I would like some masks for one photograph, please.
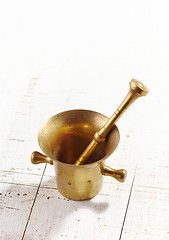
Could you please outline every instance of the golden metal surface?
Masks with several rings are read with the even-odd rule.
[[[104,165],[103,163],[102,170],[102,174],[106,176],[110,176],[113,177],[120,182],[124,182],[127,176],[127,171],[124,169],[122,169],[116,170]]]
[[[56,175],[56,181],[59,192],[64,196],[72,200],[84,200],[92,198],[101,190],[103,179],[103,175],[111,176],[122,182],[125,178],[127,172],[121,172],[121,170],[114,170],[105,166],[105,159],[112,154],[118,145],[120,138],[119,129],[114,125],[107,136],[105,141],[99,144],[88,159],[86,164],[77,166],[73,164],[82,151],[89,143],[95,132],[97,131],[107,122],[108,118],[100,113],[86,110],[71,110],[56,115],[49,119],[39,132],[38,138],[39,144],[42,150],[47,156],[47,157],[37,152],[32,153],[31,159],[32,163],[37,164],[43,162],[52,164],[53,162]]]
[[[89,144],[86,149],[85,149],[77,160],[74,164],[77,165],[81,165],[85,163],[97,146],[99,144],[105,141],[107,135],[113,126],[121,116],[126,110],[137,98],[142,96],[146,96],[149,91],[145,85],[135,79],[132,79],[129,85],[130,85],[130,88],[128,93],[126,97],[123,101],[119,107],[103,126],[102,126],[100,130],[95,133],[93,139]]]
[[[46,156],[36,151],[32,153],[31,157],[31,161],[33,164],[46,163],[53,165],[53,160]]]

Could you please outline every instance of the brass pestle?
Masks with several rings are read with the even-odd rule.
[[[130,86],[129,91],[127,95],[119,107],[100,130],[95,133],[93,139],[90,143],[77,160],[74,164],[75,165],[81,165],[85,163],[93,152],[99,143],[101,143],[105,141],[107,135],[117,121],[121,116],[134,101],[138,98],[142,96],[146,96],[149,91],[145,85],[133,78],[129,84]],[[115,171],[119,171],[121,170],[117,170]]]

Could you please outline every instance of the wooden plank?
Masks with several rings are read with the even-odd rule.
[[[17,240],[22,238],[23,232],[32,206],[32,202],[33,202],[36,194],[37,188],[21,184],[0,183],[0,239],[5,240],[12,239]]]
[[[5,183],[17,185],[21,185],[25,186],[36,187],[38,186],[41,178],[41,174],[39,173],[25,173],[24,172],[25,169],[23,169],[23,172],[18,172],[14,170],[9,171],[5,170],[1,170],[0,173],[0,183]],[[20,169],[19,169],[20,171],[22,170]]]
[[[0,91],[2,93],[0,98],[1,116],[0,133],[1,131],[0,146],[1,163],[0,170],[0,239],[21,239],[34,203],[43,171],[45,167],[44,165],[36,166],[32,169],[32,164],[30,163],[31,145],[27,142],[32,142],[32,148],[37,145],[36,137],[34,137],[38,130],[36,123],[32,125],[31,115],[33,112],[33,103],[35,100],[36,89],[34,85],[36,85],[36,78],[30,76],[32,72],[28,73],[28,67],[26,58],[30,58],[29,54],[24,55],[25,51],[21,53],[21,49],[17,49],[18,53],[14,66],[8,68],[8,73],[5,77],[5,84],[2,84]],[[4,80],[1,74],[1,82]]]
[[[95,239],[93,238],[101,239],[105,238],[109,240],[113,235],[114,239],[118,239],[120,230],[121,222],[123,218],[123,213],[125,208],[122,195],[120,191],[113,195],[108,195],[103,192],[101,194],[89,201],[77,202],[68,200],[58,193],[57,189],[51,189],[42,187],[39,192],[24,238],[25,239],[51,239],[55,238],[60,239],[86,239],[86,237],[90,239]],[[43,180],[45,185],[46,185],[45,177]],[[123,190],[127,192],[127,189]],[[119,211],[116,211],[118,207]]]
[[[169,189],[161,189],[153,187],[149,188],[150,187],[140,187],[134,186],[132,194],[125,224],[123,231],[122,239],[146,239],[144,240],[153,239],[165,239],[165,240],[169,239],[169,209],[168,205],[169,197]]]
[[[148,137],[146,133],[141,137],[144,138],[145,149],[145,152],[142,152],[139,158],[137,170],[127,213],[125,221],[121,239],[164,239],[166,240],[169,239],[169,203],[169,184],[168,177],[169,173],[168,154],[168,136],[169,132],[168,129],[162,132],[159,128],[157,136],[157,132],[151,132]],[[159,139],[163,139],[162,145],[158,143]]]

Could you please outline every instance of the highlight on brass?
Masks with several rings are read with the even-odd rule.
[[[98,112],[87,110],[72,110],[59,113],[49,119],[41,129],[39,132],[38,137],[39,146],[44,154],[34,151],[31,156],[31,161],[33,164],[46,163],[53,165],[55,172],[58,191],[65,197],[69,199],[79,201],[91,199],[99,193],[102,187],[104,176],[111,176],[120,182],[124,182],[128,172],[124,169],[116,170],[105,165],[105,161],[115,150],[119,144],[120,136],[119,130],[115,124],[122,114],[134,100],[141,96],[145,96],[148,92],[148,89],[141,83],[134,79],[130,82],[130,89],[126,97],[120,106],[110,118],[109,118]]]

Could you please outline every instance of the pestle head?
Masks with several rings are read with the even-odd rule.
[[[130,89],[136,93],[140,96],[145,96],[147,95],[149,91],[148,89],[144,84],[133,78],[129,84],[130,85]]]

